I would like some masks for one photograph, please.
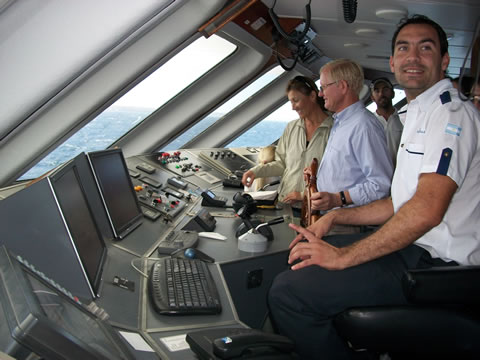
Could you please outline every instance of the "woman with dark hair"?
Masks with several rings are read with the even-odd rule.
[[[303,197],[304,184],[303,169],[309,167],[314,157],[321,161],[333,122],[332,118],[325,108],[323,98],[318,96],[318,89],[313,80],[303,76],[297,76],[289,81],[286,90],[287,96],[292,105],[292,109],[298,113],[299,119],[289,122],[278,142],[275,153],[275,160],[265,164],[260,164],[247,171],[243,176],[242,181],[244,185],[250,186],[256,178],[276,176],[282,176],[281,183],[278,190],[279,194],[279,201],[290,204],[294,207],[301,208]]]

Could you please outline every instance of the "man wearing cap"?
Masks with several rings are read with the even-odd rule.
[[[394,168],[396,164],[396,158],[398,147],[400,143],[400,140],[403,129],[403,125],[399,113],[392,104],[392,100],[394,96],[393,84],[386,78],[382,77],[375,80],[371,83],[371,99],[377,104],[377,109],[374,113],[377,118],[383,126],[385,130],[387,141],[387,146],[391,156]],[[406,114],[406,110],[401,112]]]

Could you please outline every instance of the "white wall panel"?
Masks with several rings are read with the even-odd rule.
[[[144,0],[140,1],[120,0],[19,0],[12,3],[0,16],[0,97],[2,104],[0,108],[0,139],[16,125],[72,80],[87,67],[130,34],[137,27],[143,24],[169,4],[173,0]]]

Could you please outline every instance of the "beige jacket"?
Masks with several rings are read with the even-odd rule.
[[[261,164],[256,166],[251,169],[254,173],[256,178],[260,177],[283,176],[279,188],[279,200],[282,201],[286,195],[293,191],[299,191],[302,195],[305,186],[303,178],[303,172],[304,168],[310,165],[314,156],[320,162],[324,152],[333,122],[332,116],[328,116],[316,130],[307,147],[306,140],[306,133],[303,119],[299,119],[292,121],[288,124],[279,140],[276,150],[274,161],[266,164]]]

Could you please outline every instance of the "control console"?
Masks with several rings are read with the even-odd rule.
[[[238,172],[242,173],[249,169],[255,165],[255,163],[240,155],[239,155],[232,151],[227,149],[212,149],[210,150],[204,150],[200,152],[200,158],[206,162],[227,177],[233,174],[237,175]]]
[[[187,203],[183,200],[181,200],[185,194],[169,187],[159,188],[163,185],[159,183],[152,185],[145,181],[145,178],[141,178],[143,184],[134,186],[134,190],[136,191],[138,200],[142,206],[142,210],[145,216],[153,220],[159,217],[151,216],[157,212],[160,214],[167,220],[171,220],[177,216],[185,207]]]
[[[212,169],[206,166],[197,159],[186,151],[183,152],[179,151],[175,151],[173,152],[164,152],[151,155],[147,155],[148,160],[152,161],[159,165],[163,168],[168,170],[178,175],[184,176],[188,176],[203,171],[208,171]]]

